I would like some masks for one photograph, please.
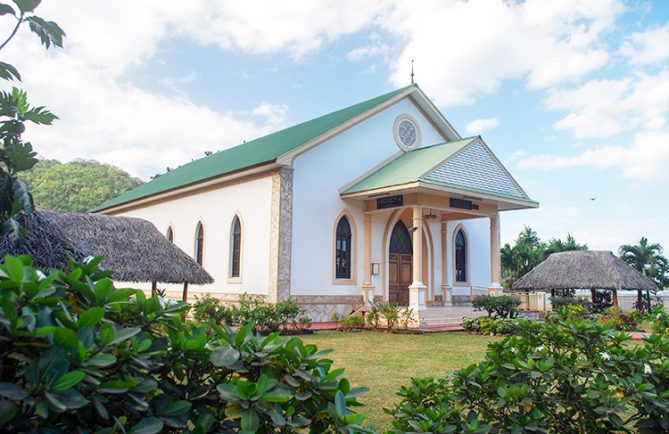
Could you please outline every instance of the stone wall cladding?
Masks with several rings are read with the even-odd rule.
[[[345,316],[358,309],[364,305],[363,295],[338,296],[336,295],[314,295],[312,296],[297,296],[293,297],[313,322],[331,322],[334,314],[340,317]]]
[[[293,169],[283,168],[272,175],[272,194],[270,240],[269,301],[275,302],[284,300],[290,297],[290,281],[292,234],[293,185]]]

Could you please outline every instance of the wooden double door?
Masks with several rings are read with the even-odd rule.
[[[409,306],[410,291],[409,288],[412,282],[412,272],[413,268],[412,261],[413,258],[411,237],[406,227],[402,221],[398,221],[393,229],[390,241],[389,250],[389,302],[402,306]]]
[[[396,253],[390,252],[389,257],[389,302],[402,306],[409,306],[409,287],[412,282],[412,253]]]

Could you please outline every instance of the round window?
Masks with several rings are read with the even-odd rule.
[[[403,150],[409,150],[418,147],[420,143],[420,131],[417,122],[411,116],[405,115],[401,115],[396,120],[394,124],[394,136],[397,143]]]

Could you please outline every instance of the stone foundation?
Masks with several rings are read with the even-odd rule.
[[[358,309],[364,305],[363,295],[355,296],[354,295],[342,296],[312,295],[314,296],[292,296],[305,312],[307,316],[315,322],[330,322],[335,313],[339,317],[345,316]]]

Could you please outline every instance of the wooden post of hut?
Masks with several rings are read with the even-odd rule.
[[[152,281],[151,295],[153,296],[154,295],[157,293],[157,281]]]
[[[641,311],[643,311],[644,310],[644,306],[642,296],[642,289],[638,289],[637,304],[636,308]]]
[[[612,297],[612,301],[613,307],[618,308],[618,296],[617,289],[614,288],[613,291]]]
[[[182,299],[183,299],[184,302],[187,302],[188,296],[188,282],[184,282]]]

